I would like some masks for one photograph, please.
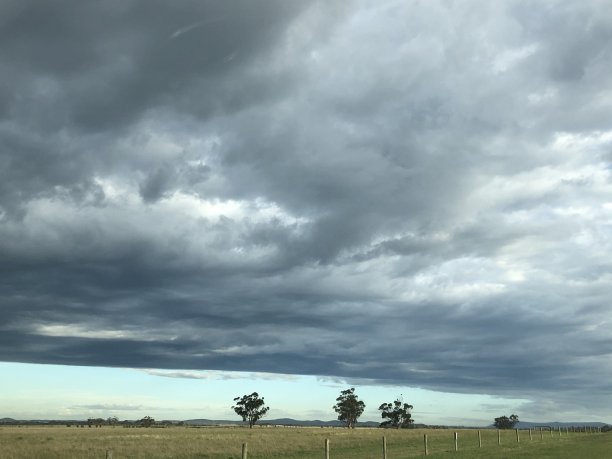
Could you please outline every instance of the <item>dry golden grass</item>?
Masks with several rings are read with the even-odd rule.
[[[590,454],[587,449],[600,445],[603,450],[610,451],[612,435],[600,434],[573,434],[561,437],[545,435],[543,441],[537,433],[530,442],[528,432],[521,432],[521,442],[517,443],[514,431],[502,431],[502,446],[497,446],[497,433],[492,430],[481,430],[483,447],[479,450],[477,430],[459,430],[459,453],[454,452],[453,430],[401,430],[317,428],[273,428],[257,427],[252,430],[245,428],[195,428],[181,427],[159,428],[124,428],[120,427],[82,428],[57,426],[49,427],[30,427],[0,427],[0,457],[6,459],[104,459],[108,450],[113,450],[113,459],[136,458],[151,459],[172,458],[189,459],[202,458],[221,459],[240,458],[242,443],[248,443],[248,458],[320,459],[324,457],[324,442],[327,437],[330,441],[331,459],[369,459],[382,457],[382,435],[386,437],[388,459],[423,457],[423,435],[427,432],[430,457],[480,457],[485,458],[534,457],[584,457],[595,458],[602,457],[594,448]]]

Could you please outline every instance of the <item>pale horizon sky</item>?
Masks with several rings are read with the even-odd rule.
[[[120,419],[138,420],[148,415],[160,420],[212,419],[241,421],[231,408],[234,397],[257,391],[271,409],[264,419],[290,418],[302,420],[333,420],[338,418],[332,407],[341,390],[355,386],[357,396],[367,404],[360,421],[383,422],[378,407],[382,402],[390,402],[399,397],[414,406],[413,417],[418,424],[484,426],[492,424],[495,417],[517,412],[528,400],[498,398],[484,395],[443,393],[405,387],[362,384],[350,385],[338,379],[312,376],[214,371],[189,371],[86,367],[28,364],[0,363],[3,393],[9,392],[11,397],[0,405],[0,418],[77,420],[92,417],[108,418],[115,415]]]
[[[23,417],[28,413],[84,414],[114,405],[120,418],[150,411],[153,417],[225,416],[234,396],[257,390],[270,399],[273,416],[332,417],[331,407],[340,389],[355,385],[368,405],[367,419],[377,419],[375,407],[401,393],[414,404],[416,421],[459,424],[490,423],[494,417],[515,412],[523,420],[603,420],[612,418],[612,23],[612,9],[606,0],[257,0],[110,0],[101,2],[6,0],[0,2],[0,358],[0,415]],[[311,395],[305,405],[290,404],[292,392]]]
[[[355,386],[357,396],[366,403],[366,409],[359,421],[383,422],[378,406],[384,402],[391,402],[398,398],[414,406],[412,413],[414,422],[435,425],[490,426],[498,416],[517,414],[521,421],[542,422],[608,422],[600,416],[570,406],[566,412],[533,410],[537,407],[550,403],[546,400],[533,401],[479,394],[446,393],[392,385],[382,386],[362,381],[351,384],[338,378],[280,374],[215,371],[169,370],[61,366],[33,364],[0,363],[1,385],[4,394],[11,393],[0,405],[0,416],[21,420],[36,419],[74,420],[115,416],[122,420],[137,420],[149,415],[158,420],[185,420],[190,419],[241,420],[232,410],[233,398],[257,391],[271,408],[265,419],[291,418],[301,420],[333,420],[338,418],[332,407],[341,390]]]

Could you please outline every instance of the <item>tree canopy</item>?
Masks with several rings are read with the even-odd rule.
[[[379,425],[382,427],[409,428],[413,425],[414,421],[412,418],[410,410],[414,407],[404,402],[398,398],[392,403],[384,403],[380,405],[378,409],[381,411],[382,418],[386,420]]]
[[[264,398],[259,396],[258,392],[253,392],[252,394],[234,398],[235,404],[232,408],[240,417],[241,415],[243,421],[248,421],[250,428],[269,411],[269,407],[265,406]]]
[[[512,429],[519,421],[518,415],[512,414],[510,417],[504,416],[499,417],[494,419],[494,426],[499,429]]]
[[[338,414],[338,420],[343,421],[347,428],[354,428],[358,419],[365,409],[365,403],[359,400],[355,393],[355,387],[341,391],[340,396],[336,398],[336,404],[332,407]]]
[[[155,422],[154,418],[153,418],[150,416],[146,416],[140,420],[141,425],[144,427],[151,427]]]

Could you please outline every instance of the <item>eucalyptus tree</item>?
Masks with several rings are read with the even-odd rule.
[[[380,424],[381,427],[406,428],[411,428],[414,422],[412,418],[411,411],[413,407],[412,405],[405,403],[399,398],[394,401],[395,402],[381,404],[378,409],[381,411],[382,418],[386,420]]]
[[[519,421],[518,415],[512,414],[510,417],[504,416],[499,417],[494,419],[494,426],[499,429],[512,429]]]
[[[338,414],[338,420],[343,421],[347,428],[354,428],[358,419],[365,409],[365,403],[359,400],[357,395],[355,395],[355,388],[351,388],[346,390],[341,391],[340,395],[336,400],[336,404],[332,407]]]
[[[249,423],[249,428],[250,428],[269,411],[269,407],[265,406],[264,398],[259,396],[258,392],[253,392],[252,394],[234,398],[235,405],[231,407],[238,415],[242,417],[242,420]]]

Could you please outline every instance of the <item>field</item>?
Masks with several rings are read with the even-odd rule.
[[[388,459],[424,457],[423,436],[428,435],[429,458],[556,458],[612,458],[612,433],[572,433],[552,436],[547,431],[541,439],[540,432],[534,432],[532,441],[527,431],[520,431],[520,440],[517,444],[515,431],[501,431],[501,446],[497,442],[497,432],[493,430],[482,430],[482,448],[478,448],[478,434],[476,430],[458,430],[458,452],[454,452],[454,430],[404,430],[358,429],[351,431],[335,428],[307,428],[257,427],[251,430],[239,427],[205,428],[172,427],[164,428],[125,428],[119,427],[81,428],[57,426],[49,427],[14,427],[2,426],[0,430],[0,459],[105,459],[107,450],[112,450],[112,459],[137,458],[158,459],[165,458],[194,459],[198,458],[223,459],[240,459],[243,442],[248,443],[248,458],[323,459],[325,439],[330,441],[330,459],[367,459],[382,458],[382,436],[386,437]]]

